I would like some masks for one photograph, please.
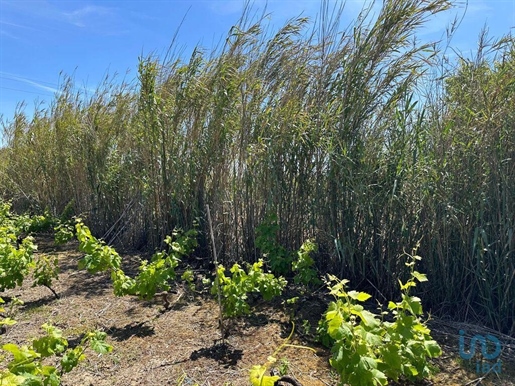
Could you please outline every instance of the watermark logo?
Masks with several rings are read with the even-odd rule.
[[[468,360],[472,359],[476,353],[476,347],[478,342],[480,342],[482,359],[492,362],[486,362],[482,360],[476,362],[476,372],[482,374],[493,372],[497,374],[501,373],[501,369],[502,363],[500,359],[496,359],[500,356],[501,350],[501,344],[498,338],[492,335],[475,335],[471,338],[468,352],[465,351],[465,331],[459,329],[459,353],[461,358]]]

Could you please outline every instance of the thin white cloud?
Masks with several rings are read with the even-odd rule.
[[[4,36],[9,38],[12,39],[18,40],[21,39],[17,36],[11,33],[10,33],[3,29],[0,29],[0,36]]]
[[[3,20],[0,20],[0,35],[5,36],[9,38],[19,40],[23,40],[19,35],[24,33],[23,30],[34,31],[41,32],[41,30],[34,27],[11,22]]]
[[[62,15],[66,18],[68,22],[78,27],[86,27],[91,23],[103,18],[111,16],[113,14],[112,9],[100,6],[93,6],[89,5],[71,12],[62,12]]]
[[[470,14],[475,14],[479,13],[483,15],[488,12],[489,13],[493,11],[494,10],[487,2],[483,1],[469,1],[468,4],[467,8],[467,12],[470,16]]]
[[[55,93],[59,92],[59,90],[51,87],[46,86],[36,82],[26,79],[22,78],[18,78],[19,81],[26,83],[40,89],[50,92]]]
[[[2,20],[0,20],[0,24],[12,27],[27,29],[33,29],[35,28],[31,27],[15,23],[9,22]]]
[[[75,2],[50,2],[46,0],[28,0],[9,3],[8,12],[2,12],[2,23],[7,31],[14,35],[13,29],[19,29],[23,28],[33,30],[65,32],[68,27],[72,26],[102,35],[118,35],[127,33],[126,20],[121,18],[118,8],[104,6],[91,4],[86,4],[82,6],[77,6]],[[35,28],[31,26],[38,26]]]
[[[57,93],[60,91],[56,88],[52,87],[46,85],[41,82],[36,81],[25,77],[5,72],[1,71],[0,72],[0,77],[16,81],[27,84],[36,88],[49,92],[53,93]],[[43,82],[46,83],[48,82]]]

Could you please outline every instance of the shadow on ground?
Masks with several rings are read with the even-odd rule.
[[[25,312],[50,304],[57,300],[55,296],[51,294],[50,295],[45,297],[34,300],[26,301],[23,304],[20,309]]]
[[[106,332],[110,336],[117,341],[124,341],[134,336],[143,338],[155,335],[154,326],[145,325],[146,321],[136,323],[132,323],[120,328],[120,327],[111,326]]]
[[[67,287],[65,291],[59,294],[61,297],[74,296],[80,295],[85,297],[86,299],[103,295],[108,291],[112,291],[112,285],[111,280],[108,274],[91,274],[86,271],[75,271],[74,273],[66,278],[67,283]]]
[[[236,349],[226,343],[217,343],[212,346],[208,348],[204,348],[197,350],[193,351],[190,356],[190,359],[194,361],[203,358],[213,359],[226,368],[236,366],[238,362],[243,356],[243,351],[239,349]]]

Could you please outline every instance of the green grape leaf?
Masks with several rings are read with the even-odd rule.
[[[42,378],[42,377],[32,374],[28,373],[25,374],[23,374],[24,380],[25,381],[21,384],[24,386],[45,386],[47,385]]]
[[[37,369],[38,365],[34,362],[40,358],[40,355],[33,350],[30,349],[25,346],[21,347],[21,348],[13,344],[7,344],[3,346],[3,349],[12,353],[15,359],[8,364],[8,368],[11,372],[15,374],[22,375],[26,373],[30,374],[34,373]]]
[[[113,347],[105,342],[106,334],[103,332],[98,332],[98,330],[93,338],[91,338],[90,344],[92,349],[96,352],[100,354],[104,354],[108,353],[112,351]]]
[[[61,360],[61,367],[63,372],[67,373],[77,366],[79,362],[85,359],[83,352],[83,348],[79,346],[75,348],[66,351]]]
[[[361,319],[365,325],[371,328],[377,327],[379,325],[379,321],[376,317],[376,315],[366,310],[362,310],[364,311],[352,311],[352,313],[358,315]]]
[[[412,365],[408,365],[403,367],[405,368],[403,369],[407,369],[409,372],[408,376],[415,377],[419,374],[419,373],[416,367]]]
[[[441,348],[436,341],[432,340],[427,340],[425,341],[424,342],[424,346],[428,355],[433,358],[439,356],[443,353],[442,352]]]
[[[359,292],[352,290],[353,291],[349,291],[348,294],[351,298],[358,301],[363,302],[371,298],[371,295],[367,293],[363,292]]]
[[[408,280],[408,282],[404,284],[399,280],[401,290],[403,291],[409,289],[411,287],[415,287],[416,285],[416,283],[412,280]]]
[[[419,282],[423,282],[428,281],[426,274],[423,274],[416,271],[415,270],[412,274]]]
[[[34,340],[32,345],[33,345],[34,350],[38,352],[43,357],[47,357],[64,352],[69,344],[66,339],[62,338],[62,332],[55,327],[45,323],[41,327],[47,332],[47,336]]]
[[[428,335],[430,334],[430,330],[428,327],[421,323],[417,324],[416,323],[413,327],[414,331],[422,333],[424,335]]]
[[[380,335],[366,331],[364,329],[363,334],[364,339],[368,346],[374,347],[378,347],[382,345],[382,338]]]
[[[421,315],[423,312],[422,308],[421,299],[415,296],[411,296],[411,297],[403,295],[404,300],[409,306],[414,315]]]
[[[0,370],[0,385],[5,386],[17,386],[22,385],[26,378],[19,375],[14,374],[7,370]]]
[[[337,310],[327,311],[326,316],[327,323],[328,328],[327,333],[334,339],[339,339],[341,338],[341,334],[339,332],[341,326],[344,320],[343,316],[339,310]]]
[[[3,350],[7,351],[13,354],[14,360],[14,365],[19,362],[24,362],[36,359],[40,357],[40,354],[26,346],[22,346],[20,347],[11,343],[9,343],[2,346]]]
[[[1,320],[0,321],[0,325],[1,325],[11,326],[17,323],[16,321],[10,318],[5,318]]]
[[[281,377],[277,376],[268,376],[264,375],[267,370],[266,366],[256,365],[251,368],[250,373],[250,381],[253,386],[274,386],[276,381]]]
[[[401,349],[399,344],[393,342],[386,345],[381,348],[381,352],[384,364],[382,367],[386,367],[390,376],[395,380],[398,380],[398,375],[402,368],[403,364],[403,359],[401,355]],[[392,376],[393,373],[396,376]]]
[[[379,370],[377,369],[371,369],[370,372],[371,372],[373,381],[377,384],[384,386],[388,384],[388,380],[385,374]]]

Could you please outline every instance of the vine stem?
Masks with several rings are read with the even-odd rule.
[[[60,297],[55,290],[48,285],[47,284],[43,284],[43,286],[45,286],[47,288],[52,292],[56,299],[59,299]]]
[[[295,324],[296,323],[292,322],[292,329],[289,335],[284,341],[274,352],[272,356],[272,357],[276,357],[277,355],[283,348],[288,347],[311,350],[316,354],[316,350],[310,347],[299,345],[290,344],[288,343],[291,339],[293,335],[295,328]]]
[[[222,311],[223,313],[220,285],[218,275],[215,275],[215,284],[217,287],[218,300],[219,310],[219,323],[221,336],[221,340],[224,341],[225,338],[223,320],[223,316]],[[214,235],[211,218],[209,205],[206,203],[207,214],[210,231],[210,235],[212,244],[213,252],[213,258],[216,271],[218,268],[218,262],[216,248]]]

